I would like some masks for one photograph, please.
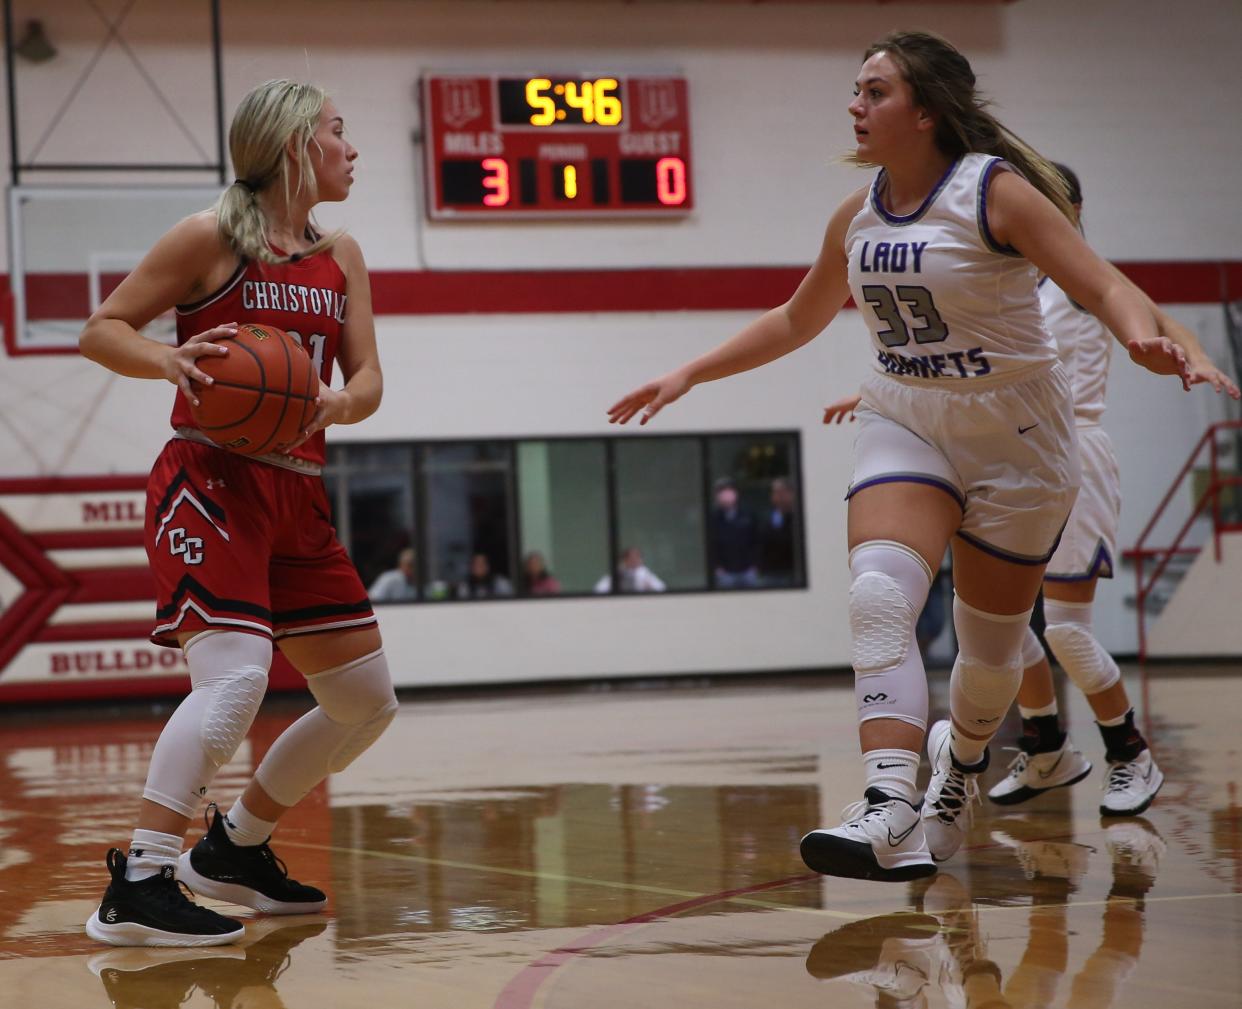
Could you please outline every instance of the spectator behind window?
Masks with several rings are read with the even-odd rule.
[[[640,549],[633,547],[628,547],[623,550],[617,567],[619,592],[625,593],[648,592],[664,592],[667,585],[645,565]],[[595,584],[593,592],[601,594],[612,592],[613,578],[611,574],[606,574]]]
[[[399,552],[396,567],[380,574],[370,586],[368,593],[372,602],[405,602],[414,601],[419,598],[417,579],[415,551],[410,547]]]
[[[756,588],[759,584],[757,565],[759,537],[757,520],[751,512],[740,505],[736,485],[731,478],[722,478],[716,482],[714,489],[715,503],[710,519],[711,554],[716,588],[723,589]]]
[[[501,574],[493,574],[488,556],[483,553],[476,553],[472,555],[467,576],[457,587],[456,594],[459,599],[481,599],[513,596],[513,585]]]
[[[795,539],[794,535],[795,509],[795,494],[788,480],[779,477],[771,482],[769,507],[762,516],[759,529],[758,566],[762,585],[769,587],[785,587],[793,584],[795,571]]]
[[[561,586],[558,580],[548,571],[543,555],[537,551],[532,551],[526,555],[523,561],[522,578],[522,591],[524,595],[535,596],[560,594]]]

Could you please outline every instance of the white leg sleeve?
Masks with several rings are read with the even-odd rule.
[[[282,733],[267,752],[256,771],[255,778],[272,799],[283,806],[293,806],[329,774],[343,770],[378,738],[395,716],[397,704],[385,656],[381,649],[343,665],[307,677],[309,689],[319,704]]]
[[[1099,693],[1114,686],[1120,680],[1120,672],[1116,663],[1092,634],[1092,603],[1074,603],[1045,599],[1046,639],[1053,654],[1070,679],[1088,696]]]
[[[190,669],[191,691],[170,717],[154,749],[143,797],[188,817],[193,816],[217,770],[231,759],[250,728],[264,696],[272,654],[271,640],[258,635],[227,631],[205,631],[188,642],[184,652]]]
[[[1014,615],[991,614],[970,606],[954,596],[954,623],[959,643],[959,653],[950,678],[950,708],[955,722],[974,736],[990,738],[1018,694],[1022,675],[1022,645],[1029,623],[1030,611]]]
[[[901,543],[879,540],[862,543],[850,553],[851,588],[848,596],[852,644],[852,662],[856,676],[856,700],[860,722],[876,718],[894,718],[925,729],[928,704],[927,679],[915,637],[915,627],[932,582],[932,573],[921,556]]]
[[[1025,670],[1041,663],[1046,657],[1044,649],[1033,629],[1028,624],[1022,644],[1021,657],[1022,668]]]

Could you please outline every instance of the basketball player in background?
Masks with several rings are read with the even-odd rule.
[[[608,411],[612,422],[648,421],[694,386],[763,365],[806,344],[830,322],[851,293],[871,328],[876,374],[864,385],[848,516],[851,582],[849,604],[860,740],[865,769],[864,800],[847,808],[840,826],[811,831],[802,841],[803,859],[824,874],[893,881],[929,876],[961,846],[990,739],[1019,689],[1021,645],[1045,567],[1075,498],[1079,478],[1070,384],[1042,323],[1036,287],[1037,270],[1047,274],[1109,326],[1136,362],[1158,373],[1186,376],[1185,354],[1159,332],[1150,307],[1091,251],[1072,224],[1073,211],[1056,168],[993,119],[977,92],[969,62],[949,44],[934,35],[898,31],[867,49],[849,110],[854,122],[857,164],[881,167],[871,186],[854,192],[832,215],[819,257],[791,299],[710,352],[628,393]],[[915,781],[926,729],[927,681],[915,640],[915,621],[949,540],[954,548],[954,621],[960,647],[950,684],[952,722],[939,722],[927,735],[933,775],[921,806]]]
[[[179,878],[200,893],[276,914],[318,912],[327,901],[321,890],[293,881],[267,844],[280,816],[329,774],[343,769],[376,740],[394,716],[397,706],[378,630],[364,586],[334,532],[320,473],[327,425],[359,422],[377,410],[382,390],[366,268],[356,241],[340,232],[322,236],[310,215],[316,203],[343,201],[349,194],[356,155],[334,103],[315,86],[283,80],[263,83],[242,99],[230,127],[230,153],[237,177],[212,210],[191,216],[168,232],[90,318],[79,341],[83,355],[124,376],[170,381],[176,388],[171,437],[155,464],[148,484],[145,537],[158,592],[154,643],[184,650],[192,691],[171,716],[155,747],[129,852],[108,851],[111,884],[85,929],[96,940],[120,946],[217,945],[242,937],[242,924],[199,906],[182,895]],[[248,459],[215,446],[194,426],[190,410],[197,386],[212,384],[197,362],[229,351],[214,341],[234,334],[238,321],[272,325],[295,334],[311,356],[321,381],[315,414],[299,440],[272,454]],[[318,705],[277,738],[227,816],[214,809],[206,836],[182,855],[183,837],[217,770],[231,759],[249,729],[265,693],[274,642],[304,676]],[[148,322],[176,305],[178,347],[155,343],[139,333]],[[329,388],[335,359],[346,379],[342,391]]]
[[[1104,742],[1108,770],[1099,812],[1106,816],[1136,815],[1146,809],[1163,783],[1163,776],[1134,720],[1134,713],[1116,663],[1091,632],[1091,612],[1098,578],[1113,578],[1120,507],[1120,477],[1112,442],[1100,423],[1105,407],[1107,375],[1113,342],[1103,325],[1046,276],[1038,282],[1044,324],[1057,343],[1059,359],[1071,382],[1082,473],[1080,492],[1044,576],[1045,637],[1057,661],[1088,699]],[[1035,632],[1028,627],[1022,645],[1023,680],[1017,696],[1023,729],[1018,752],[1005,777],[987,793],[998,805],[1018,804],[1054,788],[1075,784],[1090,774],[1091,762],[1071,744],[1060,723],[1050,666]],[[1208,383],[1237,400],[1239,388],[1212,363],[1193,334],[1150,302],[1161,333],[1176,342],[1186,353],[1190,384]],[[1065,165],[1055,165],[1067,187],[1080,231],[1082,194],[1078,176]],[[853,395],[826,407],[825,424],[851,416],[860,399]]]

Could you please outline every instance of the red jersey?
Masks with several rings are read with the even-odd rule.
[[[176,306],[178,346],[194,335],[227,323],[254,323],[276,326],[297,339],[311,356],[321,383],[329,385],[343,330],[347,297],[346,276],[329,249],[297,262],[271,265],[255,261],[243,261],[230,279],[219,290],[193,304]],[[322,466],[325,462],[325,432],[319,431],[291,455]],[[189,404],[178,388],[170,421],[174,428],[195,428]]]

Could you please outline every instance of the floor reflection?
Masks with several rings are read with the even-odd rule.
[[[326,921],[300,916],[292,919],[269,918],[248,926],[245,941],[240,946],[190,949],[110,949],[90,956],[86,966],[100,980],[107,998],[116,1009],[154,1009],[158,1006],[181,1006],[197,991],[220,1009],[282,1009],[286,1004],[280,996],[276,983],[292,963],[292,949],[325,931]]]
[[[1070,972],[1070,900],[1087,871],[1092,847],[1069,838],[1042,839],[1037,821],[1007,816],[992,835],[1017,862],[1026,885],[1008,885],[1004,902],[988,902],[986,882],[978,895],[949,869],[910,885],[911,911],[863,918],[828,932],[815,943],[806,957],[806,971],[821,982],[844,981],[873,995],[876,1009],[920,1009],[933,1003],[956,1007],[995,1007],[999,1009],[1041,1009],[1059,1004],[1071,1009],[1108,1009],[1116,1003],[1123,984],[1138,963],[1143,948],[1145,904],[1168,846],[1155,826],[1144,817],[1105,821],[1104,840],[1112,880],[1105,899],[1096,903],[1100,913],[1099,938],[1080,966]],[[1006,974],[988,952],[989,909],[1011,912],[1014,899],[1029,901],[1023,949],[1016,965]],[[1084,937],[1080,918],[1074,937],[1081,951]],[[1059,996],[1069,974],[1067,998]]]

